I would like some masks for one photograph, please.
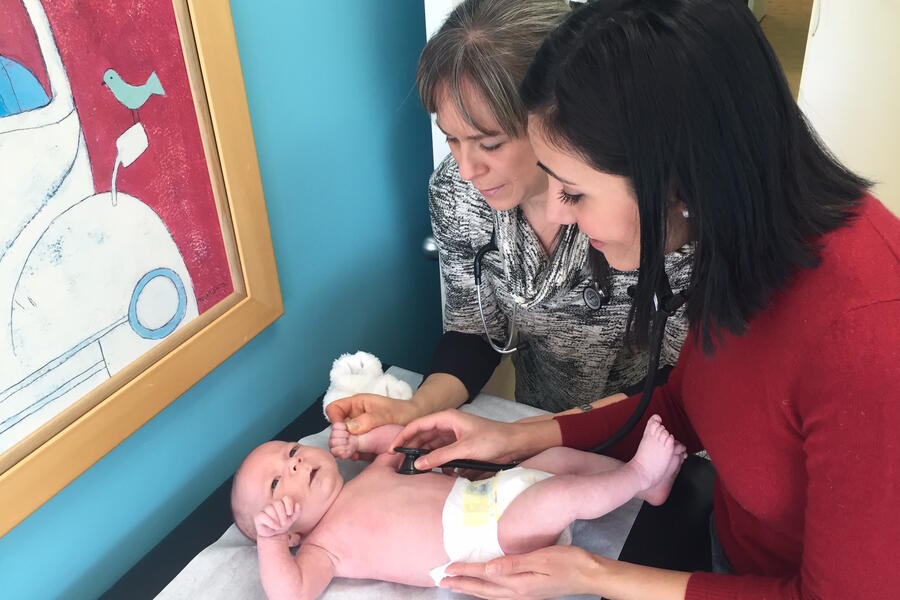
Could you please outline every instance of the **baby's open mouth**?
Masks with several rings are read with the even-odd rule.
[[[309,481],[311,485],[312,482],[316,476],[318,469],[319,468],[313,468],[310,472],[310,477]]]

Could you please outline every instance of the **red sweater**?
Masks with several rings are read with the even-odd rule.
[[[900,222],[878,201],[867,195],[855,220],[822,238],[822,262],[816,269],[803,271],[753,319],[743,337],[726,334],[713,355],[706,355],[690,335],[667,384],[657,389],[642,423],[609,453],[625,461],[633,455],[647,419],[655,412],[691,452],[706,448],[717,471],[713,511],[721,543],[736,575],[691,574],[686,599],[867,598],[900,597],[900,306]],[[640,396],[634,396],[604,409],[558,418],[565,446],[587,449],[607,438],[629,417]]]

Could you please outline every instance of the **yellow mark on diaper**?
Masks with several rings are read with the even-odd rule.
[[[467,484],[463,494],[463,527],[481,527],[487,524],[495,511],[496,503],[496,477],[483,481],[474,481]]]

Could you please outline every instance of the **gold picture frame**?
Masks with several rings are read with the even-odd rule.
[[[0,537],[9,531],[284,313],[248,107],[229,3],[200,0],[172,0],[214,192],[235,291],[138,360],[116,374],[0,458]]]

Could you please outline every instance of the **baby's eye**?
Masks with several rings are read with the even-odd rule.
[[[270,488],[273,492],[275,490],[280,480],[280,478],[274,478],[272,482]]]
[[[295,447],[292,447],[289,453],[289,456],[292,457],[294,456],[299,448],[298,446],[293,446]]]

